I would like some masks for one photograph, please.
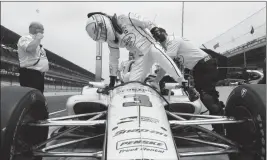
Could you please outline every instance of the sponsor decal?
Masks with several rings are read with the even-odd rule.
[[[123,97],[126,98],[132,98],[135,100],[131,102],[125,102],[123,103],[123,107],[139,106],[153,107],[152,106],[152,104],[148,96],[146,95],[134,94],[136,95],[128,95]]]
[[[168,130],[163,127],[160,128],[163,129],[165,131],[166,131]]]
[[[157,124],[158,122],[159,124],[159,120],[158,120],[154,118],[141,116],[141,121],[149,122]]]
[[[117,131],[113,137],[117,137],[116,136],[125,134],[130,133],[136,133],[147,132],[152,134],[161,135],[165,137],[167,137],[167,134],[157,131],[153,130],[145,129],[127,129],[129,130],[124,129],[123,130]]]
[[[135,120],[124,120],[126,121],[121,121],[117,123],[117,125],[129,122],[133,122]]]
[[[130,117],[126,117],[119,119],[122,120],[136,120],[137,118],[137,116],[132,116]]]
[[[247,89],[243,88],[241,91],[241,96],[243,99],[246,94],[247,92]]]
[[[122,45],[128,47],[128,48],[132,48],[135,43],[136,39],[136,36],[132,33],[128,33],[127,29],[126,31],[125,29],[124,32],[126,35],[122,38],[121,43]]]
[[[154,148],[142,147],[144,148],[138,147],[134,147],[136,148],[127,148],[119,150],[119,154],[124,153],[126,153],[136,151],[134,152],[141,151],[147,151],[160,153],[164,153],[165,151],[165,150]]]
[[[116,124],[120,124],[124,123],[137,121],[137,116],[131,116],[133,117],[129,117],[121,118],[120,121]],[[143,116],[140,117],[141,121],[146,122],[155,123],[155,124],[159,123],[159,119],[158,121],[157,119]]]
[[[31,100],[34,101],[36,100],[36,94],[34,93],[32,94],[31,95]]]
[[[167,150],[167,148],[166,144],[162,141],[157,140],[153,139],[147,139],[143,138],[143,139],[136,138],[132,139],[128,139],[120,141],[117,142],[117,144],[116,149],[119,150],[125,148],[136,147],[140,146],[147,147],[156,148],[160,149]]]
[[[126,92],[138,92],[145,93],[150,92],[148,93],[153,93],[150,89],[142,88],[128,88],[124,89],[125,88],[117,90],[116,94],[117,93],[118,94]]]
[[[113,128],[112,131],[116,130],[118,127],[119,126],[117,126]]]

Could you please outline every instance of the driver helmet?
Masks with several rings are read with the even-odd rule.
[[[114,41],[115,39],[115,32],[113,28],[111,20],[107,16],[99,14],[95,14],[88,18],[86,25],[86,30],[88,34],[94,41],[101,42]]]

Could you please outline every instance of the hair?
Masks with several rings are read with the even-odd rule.
[[[167,33],[166,30],[160,27],[159,28],[158,30],[161,32]]]
[[[163,32],[167,34],[166,30],[160,27],[154,27],[151,29],[151,33],[154,33],[160,31],[158,32]]]
[[[33,27],[34,26],[44,26],[39,22],[34,22],[36,21],[32,22],[31,22],[29,26],[29,28]]]
[[[39,22],[33,21],[35,22],[31,22],[29,26],[29,33],[34,34],[36,34],[36,28],[38,28],[42,26],[43,28],[43,25]]]

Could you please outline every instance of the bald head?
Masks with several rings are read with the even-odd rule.
[[[29,27],[29,32],[32,34],[42,33],[43,35],[44,31],[44,28],[42,24],[38,22],[32,22]]]

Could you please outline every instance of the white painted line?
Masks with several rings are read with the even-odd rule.
[[[60,113],[66,111],[66,109],[62,110],[60,110],[55,112],[49,113],[49,116],[55,114]]]

